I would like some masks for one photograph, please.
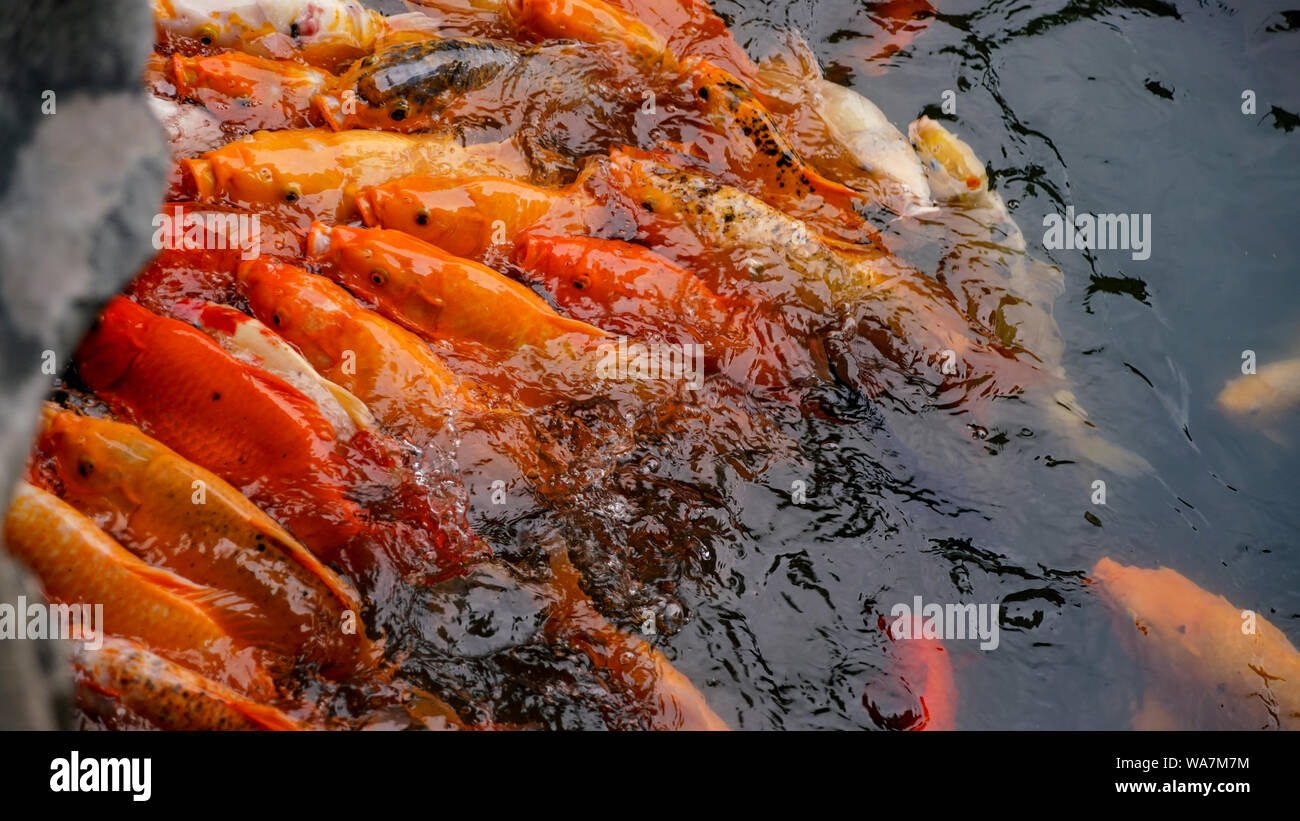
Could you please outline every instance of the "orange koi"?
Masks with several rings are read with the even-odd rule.
[[[578,348],[608,338],[608,334],[585,323],[559,315],[541,298],[524,286],[479,263],[457,257],[403,232],[384,229],[361,229],[313,224],[308,241],[309,255],[352,292],[372,302],[389,318],[428,339],[467,339],[506,352],[528,346],[546,349],[557,343]]]
[[[109,302],[75,354],[80,375],[117,413],[176,450],[183,457],[207,468],[259,501],[283,500],[274,507],[276,516],[319,555],[329,556],[361,529],[358,507],[344,498],[347,470],[338,452],[333,428],[309,399],[282,380],[234,359],[202,332],[184,323],[156,315],[120,296]]]
[[[1254,611],[1238,608],[1222,596],[1207,591],[1171,568],[1147,569],[1122,565],[1105,556],[1092,569],[1089,581],[1096,585],[1108,604],[1121,615],[1125,639],[1135,646],[1140,659],[1158,675],[1178,684],[1178,695],[1192,700],[1187,706],[1240,722],[1239,727],[1295,729],[1300,726],[1300,652],[1281,630]]]
[[[956,728],[956,709],[958,694],[953,674],[950,653],[938,638],[894,638],[883,617],[878,624],[890,639],[887,652],[894,662],[885,676],[868,684],[861,699],[877,727],[896,730],[952,730]]]
[[[248,130],[302,128],[312,125],[311,98],[329,88],[337,79],[328,72],[286,60],[275,60],[237,52],[226,52],[212,56],[172,56],[172,73],[178,98],[201,104],[222,121]]]
[[[363,130],[336,132],[324,128],[259,132],[181,163],[187,185],[198,202],[224,204],[277,216],[304,229],[315,219],[342,222],[357,218],[355,199],[357,191],[416,173],[446,176],[488,174],[523,180],[529,175],[528,164],[513,143],[497,143],[462,146],[449,136],[409,135]]]
[[[633,55],[649,63],[669,68],[676,62],[663,37],[640,20],[601,0],[507,0],[509,18],[518,28],[544,39],[572,39],[595,43],[608,42],[621,47]]]
[[[332,281],[292,265],[259,259],[246,263],[239,268],[239,287],[254,314],[297,348],[320,373],[358,395],[372,409],[381,425],[407,438],[418,431],[424,438],[443,427],[450,409],[470,400],[458,377],[414,334],[364,308],[353,296]]]
[[[568,462],[567,453],[555,453],[549,442],[541,441],[526,416],[504,402],[501,397],[483,395],[451,371],[420,337],[361,305],[351,294],[330,280],[285,263],[255,260],[240,266],[240,288],[254,314],[273,327],[302,353],[317,370],[362,398],[374,412],[380,424],[395,435],[421,446],[431,442],[448,447],[439,437],[447,432],[447,420],[455,418],[457,461],[464,468],[495,479],[519,469],[540,490],[547,491]],[[512,464],[497,467],[502,456]]]
[[[196,583],[207,584],[232,593],[251,603],[254,610],[240,615],[265,625],[258,644],[282,655],[297,656],[306,653],[338,664],[367,650],[364,628],[360,623],[361,603],[354,589],[224,480],[185,459],[131,425],[60,411],[48,416],[36,442],[36,454],[48,459],[62,499],[101,525],[112,537],[153,566],[165,568]],[[347,613],[356,629],[346,634],[342,626]]]
[[[76,509],[46,491],[20,481],[4,521],[4,540],[7,548],[40,578],[47,594],[55,602],[103,604],[103,624],[93,625],[96,631],[138,640],[175,661],[187,663],[245,692],[270,693],[275,689],[254,655],[221,623],[220,612],[233,622],[243,602],[235,596],[190,582],[164,569],[155,568],[130,553]]]
[[[404,178],[364,190],[357,196],[357,206],[365,225],[403,231],[457,256],[483,261],[492,248],[513,249],[519,234],[546,216],[549,227],[567,221],[576,233],[587,221],[583,213],[586,208],[599,207],[585,192],[580,181],[564,189],[543,188],[523,182],[496,177],[440,178],[416,176]]]
[[[132,713],[165,730],[189,731],[200,730],[306,730],[308,725],[267,704],[251,701],[229,688],[192,670],[154,654],[136,642],[110,637],[98,650],[80,650],[74,658],[81,684],[110,698]]]
[[[380,568],[403,572],[451,572],[486,548],[481,542],[459,540],[445,529],[427,488],[400,466],[401,454],[393,443],[363,430],[344,443],[314,402],[282,379],[230,356],[203,332],[181,321],[157,316],[121,297],[110,301],[74,356],[82,378],[114,411],[189,459],[235,485],[325,561],[343,560],[358,573]],[[368,499],[366,510],[353,499],[354,495]],[[373,515],[384,511],[390,518],[378,522]]]
[[[644,641],[621,632],[602,617],[579,586],[580,576],[562,549],[551,553],[550,561],[555,587],[561,597],[546,624],[548,632],[567,641],[588,656],[594,666],[606,672],[617,685],[630,692],[640,704],[646,705],[648,723],[655,729],[673,730],[724,731],[729,729],[725,721],[714,712],[701,692],[659,651]]]

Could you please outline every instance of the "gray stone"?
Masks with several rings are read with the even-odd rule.
[[[51,351],[61,372],[75,343],[97,310],[151,256],[151,219],[162,197],[167,154],[162,132],[150,113],[140,78],[154,35],[148,0],[46,0],[13,5],[0,19],[0,259],[0,411],[6,421],[0,436],[0,497],[7,500],[27,454],[40,401],[54,378],[42,372],[45,351]],[[53,653],[44,665],[37,658],[50,647],[35,642],[0,641],[0,728],[38,728],[56,726],[67,712],[60,705],[67,693],[67,665]],[[0,601],[15,603],[19,595],[38,598],[38,590],[7,556],[0,556]],[[53,92],[53,113],[42,113],[48,92]]]

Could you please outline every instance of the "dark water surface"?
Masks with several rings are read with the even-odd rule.
[[[1043,0],[981,3],[946,0],[926,29],[890,59],[869,60],[881,48],[871,2],[714,2],[752,57],[762,58],[784,29],[797,28],[813,46],[827,75],[869,97],[901,129],[924,112],[941,119],[984,160],[1035,256],[1060,266],[1067,290],[1053,308],[1065,342],[1063,364],[1077,396],[1109,440],[1143,456],[1155,471],[1130,478],[1106,473],[1037,428],[994,428],[986,441],[965,435],[938,410],[909,419],[858,402],[837,422],[788,414],[779,423],[796,445],[754,479],[722,472],[714,488],[671,489],[671,475],[687,456],[643,442],[637,479],[625,484],[637,523],[608,518],[606,543],[587,518],[585,569],[599,590],[623,578],[614,570],[601,582],[599,553],[654,539],[681,560],[668,597],[645,596],[660,622],[659,644],[729,723],[739,728],[838,729],[875,727],[862,701],[864,685],[891,670],[877,619],[917,595],[930,602],[998,603],[1004,608],[999,648],[985,653],[972,641],[949,642],[959,694],[957,725],[963,729],[1126,728],[1151,676],[1117,638],[1114,619],[1082,578],[1101,556],[1139,567],[1169,566],[1240,607],[1252,607],[1300,643],[1300,575],[1295,418],[1278,422],[1283,444],[1217,410],[1213,400],[1226,381],[1240,374],[1242,350],[1255,350],[1261,364],[1300,355],[1300,233],[1294,224],[1300,189],[1300,13],[1266,3]],[[1137,261],[1121,251],[1044,250],[1042,218],[1069,206],[1080,212],[1151,214],[1151,258]],[[515,539],[525,541],[548,528],[516,521]],[[1106,506],[1091,504],[1093,481],[1107,484]],[[1188,692],[1172,711],[1194,711],[1198,696]],[[940,109],[945,90],[955,91],[955,116]],[[807,502],[792,504],[791,486],[805,482]],[[1256,96],[1256,113],[1242,114],[1242,93]],[[574,521],[564,537],[582,540],[583,522]],[[475,668],[458,666],[440,674],[473,677]]]

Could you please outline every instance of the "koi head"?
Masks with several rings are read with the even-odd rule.
[[[425,249],[436,250],[401,232],[383,229],[359,229],[342,226],[327,226],[318,222],[312,224],[307,241],[308,258],[324,261],[338,282],[350,291],[375,305],[386,306],[407,306],[409,299],[418,289],[412,267],[419,252]],[[418,244],[422,248],[408,249],[404,246]]]
[[[172,70],[178,99],[197,99],[195,95],[201,89],[209,89],[227,97],[237,98],[250,96],[257,91],[256,78],[243,71],[236,70],[245,62],[239,58],[254,60],[258,58],[231,52],[226,54],[210,57],[197,56],[189,57],[179,54],[172,54]]]
[[[313,366],[319,369],[330,369],[340,361],[342,348],[346,347],[343,334],[351,297],[332,282],[296,266],[262,259],[242,263],[238,270],[239,290],[245,297],[254,316],[301,352]]]
[[[408,233],[458,256],[478,258],[491,246],[511,244],[516,233],[542,217],[561,196],[558,192],[499,177],[436,178],[432,177],[410,177],[361,191],[357,198],[357,206],[367,226],[395,229]]]
[[[81,342],[75,357],[81,377],[92,389],[101,390],[111,386],[126,374],[137,355],[145,349],[147,331],[158,317],[139,305],[121,296],[111,299],[97,317]]]
[[[200,158],[182,160],[181,165],[187,189],[193,192],[196,201],[206,203],[224,198],[236,202],[266,203],[281,202],[292,205],[300,199],[304,193],[300,176],[291,176],[277,160],[279,152],[256,153],[241,142],[229,144]]]
[[[429,127],[433,118],[453,99],[487,85],[504,70],[519,62],[520,50],[506,43],[470,38],[427,38],[390,45],[360,59],[339,80],[337,92],[317,94],[312,103],[332,129],[341,130],[357,127],[370,127],[401,131]]]
[[[101,507],[106,499],[118,510],[130,510],[135,506],[128,489],[132,484],[129,476],[148,467],[154,448],[133,447],[143,439],[138,430],[129,425],[63,411],[47,418],[35,444],[35,450],[49,459],[48,465],[60,483],[62,498],[80,509]]]
[[[559,237],[528,234],[517,243],[513,259],[516,265],[533,275],[559,305],[571,310],[573,306],[584,303],[607,305],[616,301],[620,295],[617,279],[624,274],[635,279],[636,261],[621,259],[618,272],[601,263],[610,261],[608,252],[598,254],[599,259],[593,259],[590,252],[611,245],[613,240],[595,244],[585,237]]]
[[[196,99],[196,93],[201,90],[208,90],[231,102],[244,103],[264,97],[268,94],[286,97],[303,86],[319,91],[334,79],[329,73],[288,61],[269,59],[239,52],[227,52],[218,55],[188,57],[178,54],[172,55],[172,69],[178,97]]]

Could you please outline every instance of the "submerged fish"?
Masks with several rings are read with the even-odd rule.
[[[248,130],[302,128],[315,124],[311,120],[311,99],[336,83],[336,78],[328,72],[286,60],[273,60],[236,51],[209,56],[172,55],[172,73],[178,98],[198,103],[222,121]]]
[[[316,219],[343,222],[357,218],[355,199],[358,190],[415,174],[454,176],[486,174],[524,180],[529,172],[526,161],[511,143],[462,146],[450,137],[400,134],[363,130],[336,132],[324,128],[259,132],[182,163],[187,182],[197,201],[207,204],[218,203],[279,216],[304,228]]]
[[[889,639],[886,651],[889,662],[885,673],[879,678],[870,682],[864,690],[862,701],[876,725],[883,729],[940,731],[955,729],[958,694],[952,670],[951,655],[940,639],[919,637],[895,638],[882,617],[879,625]]]
[[[39,577],[49,599],[66,604],[91,603],[103,605],[102,623],[92,625],[98,632],[135,639],[173,660],[187,663],[245,692],[271,693],[275,688],[254,654],[222,623],[237,624],[242,601],[231,594],[193,583],[167,570],[151,566],[122,547],[87,517],[45,490],[20,481],[4,521],[4,545]],[[244,621],[241,626],[256,629],[257,625]]]
[[[1207,706],[1214,704],[1220,714],[1250,722],[1251,727],[1300,728],[1300,653],[1283,632],[1257,614],[1234,606],[1224,597],[1210,593],[1170,568],[1148,569],[1120,565],[1109,558],[1100,559],[1089,575],[1107,601],[1127,616],[1133,629],[1123,631],[1135,643],[1142,660],[1156,667],[1156,674],[1194,685]],[[1181,696],[1190,692],[1184,687],[1178,691]]]
[[[627,337],[702,345],[708,360],[737,381],[765,387],[790,385],[797,371],[812,372],[812,365],[779,325],[744,307],[716,295],[698,277],[648,248],[617,240],[575,236],[552,236],[529,233],[518,241],[513,258],[517,267],[542,288],[567,315]]]
[[[648,723],[654,729],[677,730],[722,731],[730,728],[711,708],[702,694],[687,677],[677,670],[665,656],[646,642],[619,631],[599,614],[579,586],[579,574],[562,551],[551,552],[550,561],[555,587],[560,597],[545,626],[549,633],[568,642],[586,655],[595,667],[607,673],[617,685],[631,693],[647,712]]]
[[[1216,404],[1223,411],[1242,420],[1257,420],[1264,425],[1265,432],[1279,438],[1270,426],[1300,404],[1300,358],[1271,362],[1258,368],[1256,373],[1242,375],[1226,383],[1216,398]]]
[[[181,731],[284,730],[305,730],[307,725],[272,706],[252,701],[218,682],[155,654],[136,642],[111,637],[97,650],[82,649],[73,659],[83,685],[110,698],[127,710],[161,729]]]

